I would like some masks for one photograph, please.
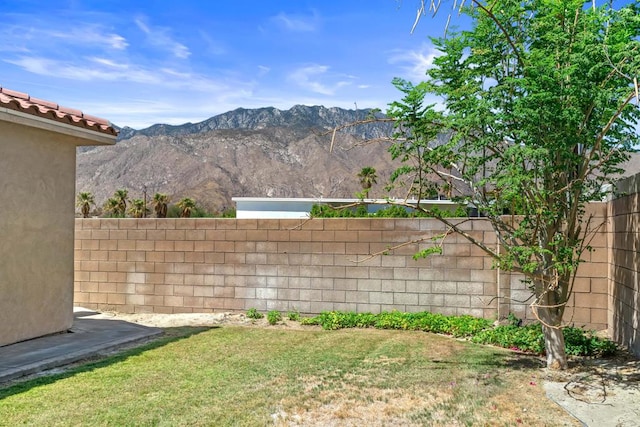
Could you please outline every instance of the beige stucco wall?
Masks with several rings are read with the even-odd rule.
[[[73,319],[73,268],[75,173],[75,158],[76,146],[94,143],[90,140],[72,135],[80,131],[72,130],[71,135],[4,120],[0,116],[0,346],[66,330],[71,327]],[[29,122],[29,118],[19,117],[21,121]],[[42,119],[38,119],[36,125],[42,126]]]

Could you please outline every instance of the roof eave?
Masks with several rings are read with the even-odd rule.
[[[76,126],[36,115],[30,114],[4,107],[0,107],[0,120],[50,131],[63,134],[80,139],[75,141],[75,145],[79,146],[90,145],[111,145],[115,144],[116,136],[102,132],[95,131],[84,127]]]

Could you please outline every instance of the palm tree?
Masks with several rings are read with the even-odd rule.
[[[144,199],[133,199],[131,202],[131,207],[130,207],[128,212],[130,213],[132,217],[137,218],[143,218],[145,215],[146,208]]]
[[[179,201],[176,205],[181,211],[181,217],[184,218],[188,218],[190,217],[193,210],[196,206],[196,204],[194,200],[190,198],[183,198],[183,199]]]
[[[362,185],[363,190],[368,191],[372,186],[372,185],[377,183],[376,169],[372,167],[363,167],[357,175],[360,180],[360,184]]]
[[[167,214],[167,206],[169,201],[169,197],[165,194],[160,193],[156,193],[153,198],[154,208],[157,218],[166,218]]]
[[[114,198],[110,198],[109,197],[103,206],[104,211],[110,215],[108,216],[115,217],[123,217],[124,215],[120,213],[120,203],[118,199]]]
[[[118,200],[119,205],[118,212],[121,216],[122,217],[124,217],[126,212],[128,196],[128,190],[124,189],[119,189],[117,190],[116,190],[113,197]]]
[[[89,218],[90,211],[91,209],[91,205],[95,205],[94,195],[90,192],[80,192],[77,196],[76,206],[80,208],[83,218]]]

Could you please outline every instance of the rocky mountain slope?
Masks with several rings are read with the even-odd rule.
[[[364,119],[372,112],[297,105],[285,111],[274,108],[237,109],[194,124],[190,123],[178,126],[159,124],[140,130],[122,128],[116,146],[80,148],[77,157],[77,191],[89,191],[94,194],[97,205],[101,206],[116,189],[127,188],[131,198],[142,198],[145,188],[149,199],[157,192],[169,194],[173,203],[184,197],[194,198],[199,205],[210,211],[219,211],[233,206],[231,197],[353,197],[361,188],[357,174],[365,165],[377,169],[378,183],[371,190],[371,197],[383,197],[389,194],[382,189],[399,163],[392,162],[385,143],[364,144],[364,141],[390,134],[392,128],[387,122],[349,128],[337,134],[334,146],[331,151],[331,131],[334,127]],[[636,152],[625,166],[625,177],[640,172],[640,156]],[[391,196],[404,197],[399,193]]]
[[[221,210],[226,207],[232,207],[231,197],[351,197],[362,188],[356,175],[363,166],[371,166],[377,169],[380,183],[371,190],[372,197],[386,195],[382,188],[394,167],[383,142],[361,146],[364,139],[378,137],[389,133],[389,125],[358,126],[338,135],[331,152],[331,135],[326,133],[336,126],[364,118],[369,112],[320,107],[295,106],[285,112],[274,108],[239,109],[213,117],[200,123],[175,126],[160,124],[141,130],[123,128],[115,146],[99,147],[79,151],[77,158],[77,191],[89,191],[93,193],[99,206],[119,188],[127,188],[131,197],[142,198],[145,187],[149,198],[156,192],[168,193],[174,202],[184,197],[191,197],[208,210]]]

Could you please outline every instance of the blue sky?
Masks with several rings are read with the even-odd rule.
[[[401,94],[390,84],[393,77],[401,77],[414,81],[420,81],[435,53],[427,37],[443,35],[448,11],[422,20],[414,33],[410,34],[419,0],[282,0],[204,1],[191,0],[81,1],[0,0],[0,52],[0,85],[105,118],[120,126],[140,128],[156,123],[179,124],[198,121],[237,108],[277,107],[285,110],[296,104],[335,106],[346,108],[384,108]]]

